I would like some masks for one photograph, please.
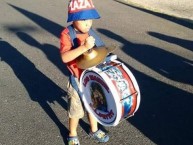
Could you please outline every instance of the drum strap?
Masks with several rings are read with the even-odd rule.
[[[73,47],[76,48],[79,46],[78,43],[76,35],[76,31],[74,29],[72,25],[70,25],[66,28],[68,28],[70,37],[71,37]],[[89,30],[89,35],[94,37],[95,39],[95,45],[98,47],[105,46],[104,42],[101,40],[101,39],[92,28]]]
[[[82,94],[79,88],[79,84],[80,86],[78,79],[72,75],[69,77],[70,84],[72,85],[72,86],[77,92],[80,98],[82,95]]]

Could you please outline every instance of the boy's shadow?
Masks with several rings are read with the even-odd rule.
[[[56,115],[52,109],[49,104],[52,103],[56,102],[60,104],[63,108],[67,110],[67,105],[65,101],[62,97],[66,96],[66,92],[58,86],[35,67],[35,65],[23,55],[15,48],[8,43],[2,40],[0,40],[0,55],[1,61],[3,61],[7,63],[12,69],[16,77],[19,79],[26,89],[31,99],[32,100],[38,103],[58,127],[65,143],[66,143],[66,137],[68,134],[68,130],[61,122]]]

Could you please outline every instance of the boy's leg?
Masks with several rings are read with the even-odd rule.
[[[83,108],[82,103],[81,101],[78,93],[79,91],[77,87],[77,83],[78,83],[76,79],[71,79],[71,78],[70,76],[70,81],[69,81],[67,86],[68,90],[67,92],[68,94],[68,108],[69,124],[69,135],[70,137],[75,136],[77,136],[77,129],[79,121],[79,119],[83,117],[84,116],[84,112]]]
[[[96,119],[94,118],[92,114],[88,113],[88,119],[90,124],[91,130],[92,132],[96,132],[98,129],[98,123]]]
[[[72,137],[77,136],[77,129],[79,121],[79,119],[77,118],[69,118],[69,137]]]
[[[75,144],[79,145],[80,144],[79,141],[77,133],[77,129],[79,121],[79,119],[83,117],[84,116],[84,112],[82,104],[78,93],[77,90],[76,83],[75,85],[73,84],[77,82],[71,81],[70,80],[67,86],[68,90],[67,93],[68,91],[68,108],[69,124],[69,137],[67,138],[68,142],[69,145]]]
[[[67,139],[68,141],[68,145],[80,145],[80,144],[77,134],[77,130],[79,119],[77,118],[69,118],[69,135]]]

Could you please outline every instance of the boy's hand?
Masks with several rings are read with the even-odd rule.
[[[95,40],[93,36],[90,36],[86,38],[84,45],[87,49],[88,50],[94,47],[95,45]]]

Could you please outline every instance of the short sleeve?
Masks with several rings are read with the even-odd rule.
[[[71,39],[68,33],[69,31],[66,27],[62,32],[60,38],[60,53],[63,53],[71,49],[72,47]]]

